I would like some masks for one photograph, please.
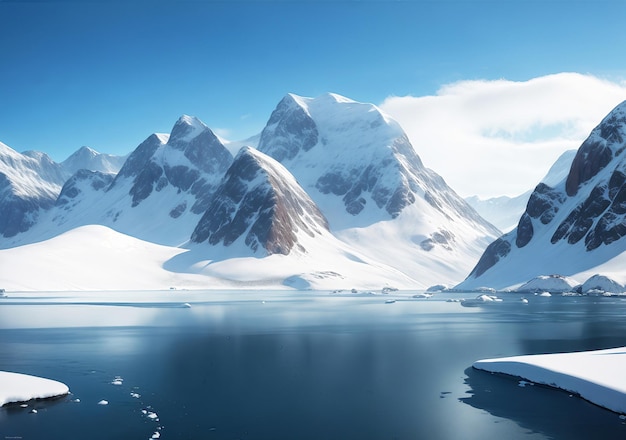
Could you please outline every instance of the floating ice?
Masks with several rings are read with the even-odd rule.
[[[434,295],[430,293],[420,293],[412,296],[414,298],[430,298]]]
[[[626,377],[623,373],[626,368],[626,347],[582,352],[517,356],[504,358],[480,360],[474,363],[474,368],[496,373],[503,373],[518,377],[530,382],[548,385],[577,395],[597,405],[622,414],[626,414]]]
[[[502,302],[502,299],[494,295],[482,294],[473,299],[461,299],[461,305],[466,306],[475,306],[487,303]]]
[[[123,385],[123,378],[119,377],[121,376],[116,376],[114,380],[110,383],[113,385],[115,385],[119,386]]]
[[[141,396],[140,394],[135,392],[131,392],[130,395],[133,398],[140,398]]]
[[[108,405],[109,403],[108,401],[103,399],[104,400],[99,401],[98,404],[99,405]]]
[[[39,377],[16,373],[0,371],[0,406],[10,403],[17,402],[25,402],[34,399],[41,399],[55,397],[65,395],[69,393],[69,389],[67,385],[56,381]]]

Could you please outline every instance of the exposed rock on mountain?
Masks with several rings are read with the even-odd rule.
[[[298,241],[298,234],[303,233],[313,236],[328,228],[326,220],[315,204],[300,187],[288,171],[276,161],[261,153],[248,147],[244,147],[237,156],[216,192],[206,212],[201,219],[191,237],[192,242],[207,242],[212,245],[221,244],[229,246],[242,237],[246,246],[258,253],[268,255],[277,253],[287,255],[295,248],[302,251],[306,251]]]
[[[185,203],[194,214],[202,214],[208,206],[208,201],[221,177],[234,159],[230,153],[208,127],[197,118],[184,115],[175,124],[169,136],[153,134],[144,141],[129,157],[117,176],[112,186],[118,185],[120,181],[133,180],[129,192],[132,197],[132,207],[136,206],[155,192],[159,192],[169,185],[173,186],[179,192],[189,192],[194,198],[193,202],[189,201]],[[180,211],[183,205],[178,204],[170,208]]]
[[[616,107],[591,133],[576,153],[566,177],[552,186],[542,183],[537,186],[532,194],[516,229],[498,239],[488,247],[470,275],[459,287],[468,288],[478,284],[498,287],[511,285],[535,276],[550,273],[569,275],[586,268],[592,268],[618,255],[626,249],[626,240],[621,239],[626,235],[626,133],[626,102]]]

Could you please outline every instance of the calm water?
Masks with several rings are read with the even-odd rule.
[[[626,423],[615,414],[562,392],[538,386],[519,387],[516,379],[471,370],[471,363],[482,358],[561,351],[595,349],[626,345],[626,300],[611,298],[529,297],[530,305],[521,304],[518,295],[504,295],[504,303],[468,308],[445,300],[464,296],[448,294],[426,300],[397,295],[394,304],[385,304],[386,296],[347,296],[325,293],[280,293],[149,292],[135,293],[64,295],[16,295],[0,301],[0,369],[53,378],[69,385],[73,395],[53,401],[36,402],[26,409],[15,406],[0,408],[0,438],[45,439],[148,439],[157,431],[162,439],[550,439],[626,438]],[[28,413],[34,404],[39,413]],[[119,376],[121,385],[111,384]],[[103,398],[109,405],[97,405]]]

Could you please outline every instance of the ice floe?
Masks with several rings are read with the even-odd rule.
[[[69,393],[69,387],[63,383],[49,379],[23,374],[10,372],[0,371],[0,406],[10,403],[25,402],[34,399],[42,399],[55,397],[65,395]]]
[[[626,414],[626,377],[623,373],[626,369],[626,346],[618,348],[581,352],[529,355],[480,360],[473,364],[474,368],[494,373],[503,373],[521,378],[525,381],[546,385],[564,390],[577,395],[597,405],[622,414]]]

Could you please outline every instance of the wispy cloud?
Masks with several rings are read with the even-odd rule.
[[[561,73],[519,82],[504,80],[478,80],[464,81],[443,85],[434,96],[412,97],[389,97],[380,105],[381,109],[400,122],[426,166],[441,174],[458,193],[464,196],[477,194],[484,197],[500,195],[518,195],[535,186],[562,152],[577,148],[605,115],[626,98],[626,83],[606,80],[594,76],[575,73]]]

